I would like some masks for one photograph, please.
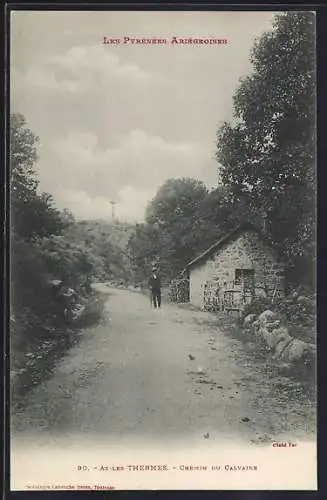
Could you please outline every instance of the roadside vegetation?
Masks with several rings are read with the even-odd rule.
[[[89,223],[85,225],[76,221],[70,212],[66,210],[61,211],[56,208],[51,195],[40,191],[37,170],[37,149],[39,140],[29,128],[24,117],[14,113],[11,117],[10,166],[11,214],[10,247],[11,251],[10,274],[10,361],[12,402],[27,392],[31,386],[35,385],[50,371],[58,357],[62,356],[67,349],[78,341],[80,329],[98,322],[102,314],[102,297],[92,289],[92,280],[119,278],[126,272],[122,257],[117,246],[109,241],[101,226]]]
[[[147,207],[145,222],[137,225],[129,241],[129,250],[134,266],[135,281],[142,281],[149,274],[153,260],[160,258],[162,277],[167,282],[177,278],[186,264],[240,222],[247,221],[262,226],[262,221],[265,216],[267,237],[283,256],[288,268],[287,283],[290,289],[306,286],[310,288],[309,296],[314,288],[315,250],[315,63],[315,14],[310,12],[287,12],[276,15],[273,29],[257,39],[251,53],[252,73],[241,80],[234,94],[234,116],[231,122],[222,123],[218,129],[216,155],[221,181],[216,188],[208,190],[202,182],[188,178],[167,180]]]
[[[189,178],[167,180],[147,207],[144,223],[132,225],[94,221],[76,221],[70,211],[57,209],[51,195],[40,191],[36,167],[38,139],[29,128],[23,115],[14,114],[11,118],[10,163],[11,216],[11,296],[10,327],[12,395],[21,394],[44,376],[42,366],[50,367],[55,354],[61,354],[78,339],[77,331],[84,325],[101,318],[101,298],[92,289],[92,281],[110,281],[115,284],[136,286],[146,284],[153,261],[159,260],[163,284],[179,277],[187,263],[237,224],[244,221],[260,224],[265,216],[267,237],[283,256],[288,268],[287,284],[290,298],[280,304],[253,303],[247,313],[260,314],[262,308],[276,307],[299,338],[313,339],[315,307],[315,202],[315,15],[310,12],[287,12],[276,15],[273,29],[257,40],[251,53],[252,73],[241,80],[234,94],[234,116],[231,122],[222,123],[217,131],[216,155],[221,181],[216,188],[209,190],[201,181]]]

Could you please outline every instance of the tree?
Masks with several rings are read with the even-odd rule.
[[[233,197],[227,187],[221,185],[209,192],[202,182],[194,179],[170,179],[164,185],[160,187],[155,197],[149,205],[147,211],[145,224],[138,224],[129,242],[129,249],[134,265],[135,281],[142,281],[150,272],[152,263],[158,256],[160,259],[160,268],[164,279],[169,280],[176,277],[185,267],[187,263],[246,217],[247,212],[242,199]]]
[[[199,235],[197,231],[199,210],[208,193],[206,186],[200,181],[189,178],[182,178],[180,179],[169,179],[160,187],[155,197],[150,203],[147,209],[146,216],[146,221],[148,226],[152,226],[150,233],[152,240],[151,244],[162,263],[162,270],[165,275],[170,278],[183,269],[187,262],[194,256],[194,252],[198,244]]]
[[[55,290],[52,282],[53,278],[65,281],[68,287],[73,287],[77,290],[76,299],[80,299],[86,289],[85,278],[91,274],[93,261],[88,251],[83,244],[70,244],[63,233],[64,229],[75,223],[69,211],[60,212],[55,206],[51,195],[40,191],[36,168],[38,139],[28,127],[25,118],[19,114],[13,114],[11,119],[10,156],[11,254],[10,264],[11,268],[11,332],[11,345],[12,349],[11,366],[15,368],[25,368],[27,355],[39,353],[47,343],[56,346],[66,344],[69,338],[69,327],[66,323],[64,314],[65,306]]]
[[[39,183],[34,165],[38,161],[37,150],[39,139],[27,126],[24,116],[20,114],[12,114],[10,125],[11,130],[10,143],[10,178],[11,208],[11,223],[13,232],[18,234],[22,237],[29,238],[36,238],[60,233],[64,226],[64,221],[59,210],[54,207],[52,196],[47,193],[39,193],[38,189]]]
[[[129,281],[130,273],[130,265],[129,256],[126,251],[127,244],[131,228],[127,225],[122,224],[119,226],[103,221],[78,221],[71,224],[63,233],[65,240],[69,245],[79,247],[82,241],[84,247],[92,258],[92,276],[97,279],[108,279]]]
[[[228,187],[221,185],[209,192],[203,201],[199,210],[197,218],[197,229],[199,236],[199,241],[198,250],[204,250],[234,228],[237,225],[245,220],[253,220],[253,216],[249,211],[246,200],[242,195],[234,196]]]
[[[157,222],[161,227],[168,226],[183,218],[193,218],[207,193],[207,189],[201,181],[189,178],[182,178],[180,179],[169,179],[160,187],[155,197],[148,205],[146,213],[146,221],[151,224]]]
[[[27,127],[27,123],[23,115],[16,113],[11,115],[10,126],[10,160],[11,182],[11,194],[23,199],[26,192],[29,194],[35,193],[38,185],[35,169],[35,164],[38,158],[37,153],[37,145],[40,139]]]
[[[315,15],[310,12],[288,12],[276,16],[273,28],[256,41],[251,54],[253,73],[242,80],[234,96],[235,125],[224,123],[217,135],[217,159],[222,166],[221,175],[224,183],[236,197],[242,196],[252,212],[259,214],[268,213],[269,230],[274,241],[291,260],[302,266],[304,261],[308,262],[312,261],[314,252],[315,182]]]
[[[81,285],[85,283],[86,279],[91,277],[93,268],[93,260],[92,255],[86,247],[83,241],[78,243],[75,242],[71,243],[62,235],[51,235],[50,237],[44,238],[39,242],[38,247],[42,255],[45,269],[49,277],[67,282],[68,284],[76,289]]]
[[[155,233],[156,231],[153,224],[147,223],[136,224],[133,232],[130,236],[127,247],[132,267],[131,272],[132,270],[133,278],[135,283],[144,281],[148,276],[151,270],[151,265],[153,261],[158,253],[158,246],[156,240],[157,235]]]

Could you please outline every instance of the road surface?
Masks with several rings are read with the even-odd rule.
[[[194,310],[187,306],[180,307],[166,304],[159,310],[151,309],[148,298],[137,292],[114,289],[101,285],[102,292],[107,293],[105,318],[101,325],[83,331],[82,340],[66,354],[55,368],[51,377],[29,393],[24,412],[12,416],[12,430],[15,435],[29,434],[67,436],[77,434],[116,437],[125,436],[151,438],[177,437],[241,441],[256,443],[285,439],[302,440],[315,438],[315,408],[313,402],[304,396],[300,383],[290,383],[289,379],[281,376],[272,363],[255,355],[255,347],[234,337],[218,324],[217,319],[213,314]]]

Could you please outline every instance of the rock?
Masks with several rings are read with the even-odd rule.
[[[315,365],[316,359],[316,346],[313,344],[308,344],[307,349],[304,354],[302,359],[304,364],[308,366],[312,367]]]
[[[270,348],[268,349],[272,349],[274,337],[272,332],[271,332],[265,327],[261,327],[260,329],[260,333],[265,342],[266,346]]]
[[[248,422],[251,420],[247,417],[245,417],[240,420],[243,422]]]
[[[266,328],[271,331],[272,330],[278,329],[280,326],[280,322],[279,320],[275,320],[275,321],[266,324]]]
[[[75,320],[79,319],[82,315],[86,308],[84,305],[80,304],[76,304],[73,310],[72,311],[72,316],[73,320]]]
[[[194,381],[196,382],[195,383],[207,384],[210,385],[210,384],[212,385],[216,385],[216,384],[213,380],[199,379]]]
[[[190,354],[188,356],[190,360],[195,360],[195,357]]]
[[[204,434],[204,438],[207,439],[211,436],[210,435],[208,432]]]
[[[253,342],[248,342],[246,345],[247,351],[250,352],[255,352],[257,349],[257,345]]]
[[[302,295],[298,297],[296,302],[301,305],[307,308],[309,308],[314,309],[315,305],[315,302],[311,299],[305,296],[302,296]]]
[[[267,314],[263,317],[258,325],[256,332],[257,337],[262,338],[269,349],[275,351],[275,357],[280,357],[282,353],[288,344],[291,340],[291,336],[290,336],[287,328],[280,326],[280,320],[269,321],[276,315],[270,311],[267,311]]]
[[[280,367],[280,372],[287,376],[291,373],[292,367],[291,363],[283,363]]]
[[[260,324],[272,323],[272,322],[277,320],[278,318],[277,314],[271,311],[271,310],[267,310],[265,311],[259,315],[258,320]]]
[[[254,443],[259,443],[266,444],[273,441],[273,439],[269,436],[265,434],[264,435],[260,435],[256,437],[257,438],[250,441]]]
[[[250,331],[253,335],[257,337],[260,336],[259,329],[260,331],[260,326],[261,326],[258,320],[255,320],[250,326]]]
[[[199,375],[205,375],[206,373],[206,372],[205,368],[201,367],[198,367],[197,371],[195,372]]]
[[[256,315],[254,314],[250,314],[246,316],[243,323],[245,327],[246,326],[247,326],[253,323],[256,317]]]
[[[287,329],[285,327],[281,327],[281,328],[275,331],[276,335],[275,352],[275,358],[281,358],[281,356],[283,352],[288,345],[292,340],[292,338],[289,334]]]
[[[291,335],[290,337],[287,327],[280,327],[270,331],[270,344],[269,346],[276,351],[277,346],[284,343],[285,346],[291,339]]]
[[[281,360],[292,363],[298,361],[302,360],[310,353],[310,351],[312,355],[315,348],[314,344],[310,344],[301,340],[293,338],[291,342],[287,346],[284,350],[281,355]]]
[[[257,320],[255,321],[250,325],[252,330],[255,335],[258,335],[259,334],[260,322]]]

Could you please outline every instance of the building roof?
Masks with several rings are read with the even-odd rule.
[[[243,222],[236,227],[221,238],[198,256],[189,262],[185,267],[184,271],[188,269],[194,265],[200,262],[212,253],[212,252],[217,250],[231,240],[236,239],[239,233],[249,230],[255,231],[257,233],[264,239],[264,236],[259,228],[253,224],[247,222]]]

